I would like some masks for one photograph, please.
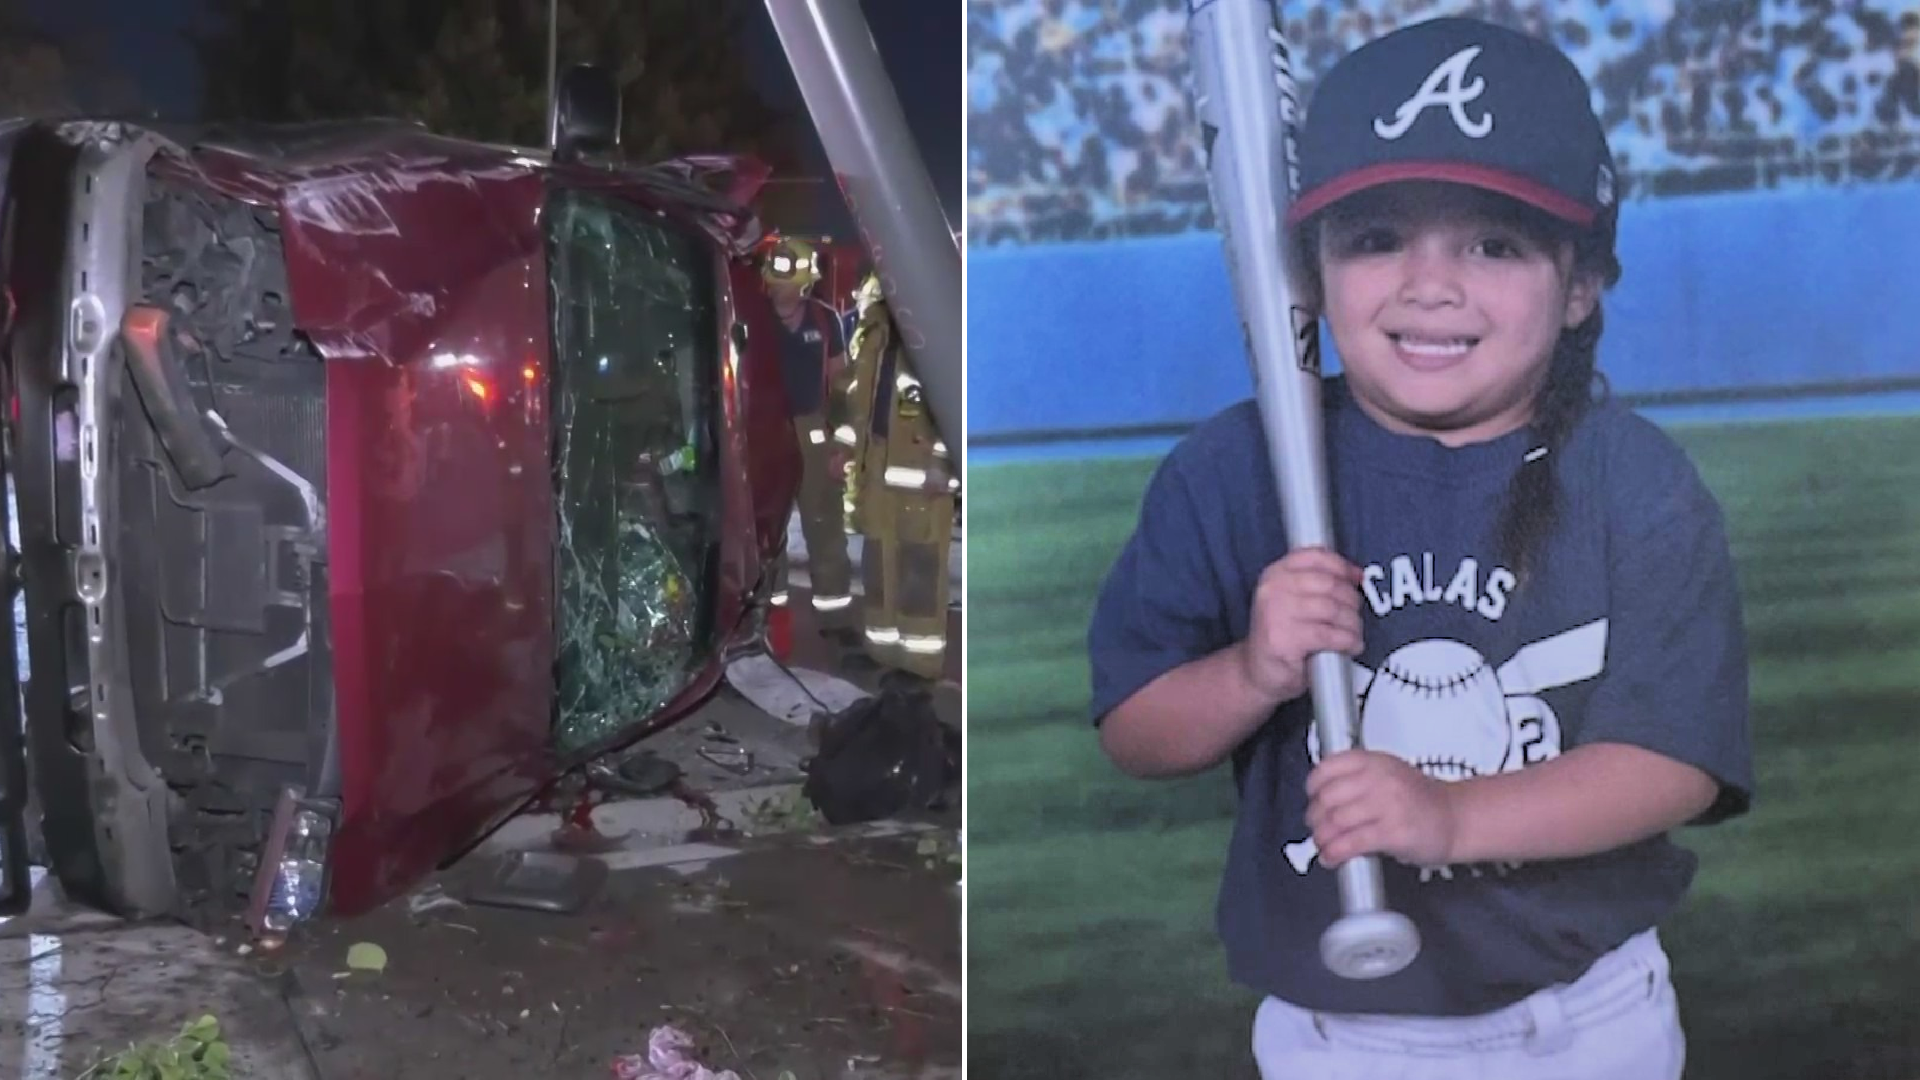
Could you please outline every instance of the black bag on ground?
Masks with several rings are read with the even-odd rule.
[[[856,702],[817,725],[819,749],[807,766],[803,794],[832,826],[865,822],[938,807],[945,791],[959,774],[959,734],[937,719],[930,695],[924,690],[903,691],[895,689]]]

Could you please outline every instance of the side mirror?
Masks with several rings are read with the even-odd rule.
[[[621,104],[618,84],[610,71],[593,65],[577,64],[568,68],[558,80],[553,107],[554,160],[565,162],[577,161],[586,153],[604,152],[620,145]]]

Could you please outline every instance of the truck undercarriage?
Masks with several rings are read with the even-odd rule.
[[[65,725],[28,724],[45,828],[63,880],[86,901],[130,914],[217,917],[239,908],[252,884],[255,854],[280,790],[289,784],[324,794],[333,760],[325,576],[325,373],[318,356],[293,330],[277,219],[272,211],[195,190],[154,168],[152,141],[89,141],[71,150],[48,138],[24,145],[14,167],[12,204],[36,209],[13,220],[15,251],[62,243],[63,288],[23,301],[13,352],[20,409],[12,446],[28,612],[28,712],[64,716]],[[43,219],[50,187],[65,184],[66,221]]]

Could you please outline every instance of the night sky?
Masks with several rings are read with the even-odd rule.
[[[963,27],[965,12],[962,0],[860,0],[862,8],[935,185],[951,224],[961,220],[963,92]],[[803,112],[799,91],[780,48],[763,0],[747,0],[753,9],[750,51],[760,57],[761,90],[769,100]],[[818,172],[826,174],[824,153],[814,144]]]
[[[200,89],[196,63],[183,35],[198,11],[198,0],[26,0],[25,11],[52,35],[66,41],[84,41],[102,50],[137,81],[145,96],[146,104],[170,118],[190,117],[197,108]]]
[[[959,221],[962,168],[962,29],[965,5],[959,0],[860,0],[950,220]],[[139,83],[148,106],[171,118],[191,117],[197,110],[200,90],[195,61],[182,33],[198,15],[198,0],[28,0],[27,10],[51,33],[68,39],[94,35],[96,43]],[[755,65],[762,92],[772,101],[802,115],[805,111],[761,0],[744,0],[749,10],[748,40],[743,43],[743,59]],[[827,173],[824,156],[814,143],[812,172]]]

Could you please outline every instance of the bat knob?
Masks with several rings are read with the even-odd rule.
[[[1321,956],[1327,968],[1340,977],[1355,980],[1378,979],[1397,973],[1411,963],[1421,949],[1419,933],[1410,919],[1398,912],[1381,910],[1347,915],[1338,919],[1323,933],[1320,943]]]

